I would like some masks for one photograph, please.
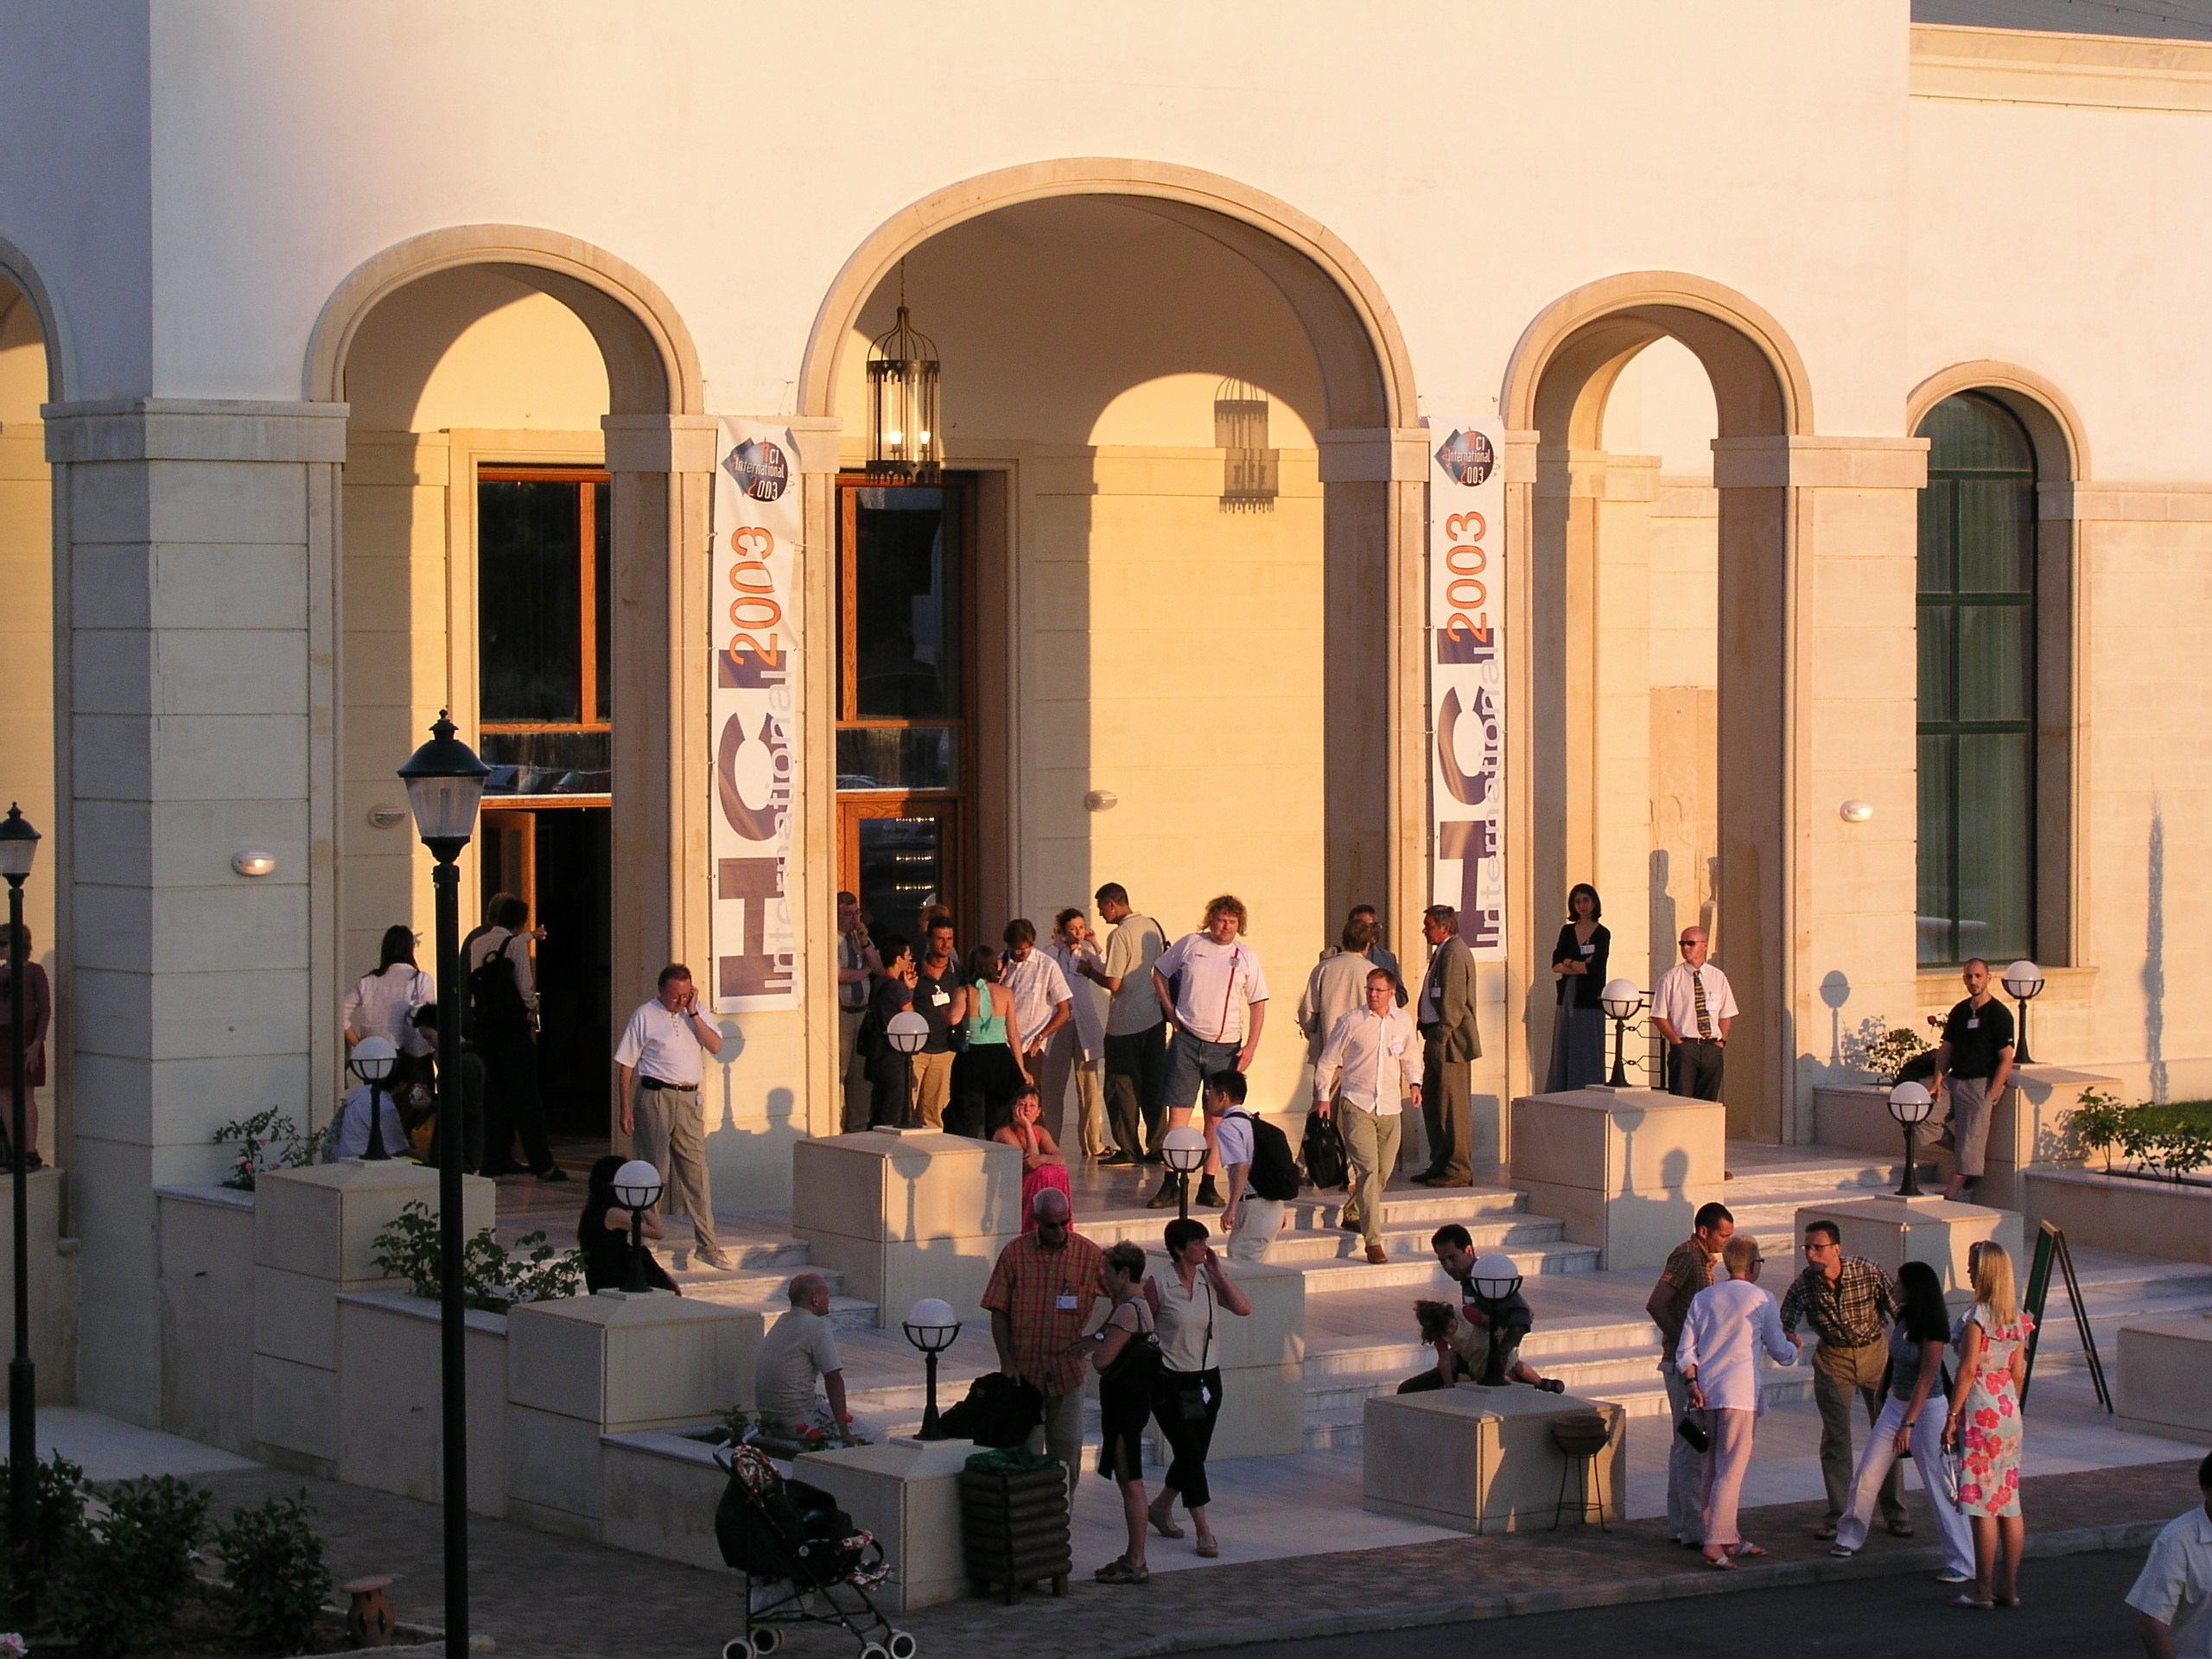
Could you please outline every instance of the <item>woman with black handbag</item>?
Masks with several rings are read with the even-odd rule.
[[[1097,1472],[1117,1483],[1122,1496],[1128,1541],[1125,1554],[1099,1568],[1093,1577],[1102,1584],[1139,1585],[1149,1582],[1145,1552],[1147,1517],[1143,1478],[1143,1432],[1149,1418],[1162,1357],[1150,1303],[1144,1294],[1147,1260],[1141,1247],[1124,1240],[1104,1252],[1104,1284],[1114,1306],[1099,1329],[1073,1344],[1070,1352],[1087,1352],[1099,1376],[1101,1440]]]
[[[1205,1464],[1223,1399],[1215,1328],[1219,1311],[1249,1318],[1252,1310],[1249,1300],[1227,1275],[1202,1223],[1179,1218],[1165,1228],[1165,1243],[1173,1271],[1147,1281],[1146,1294],[1156,1324],[1163,1364],[1154,1390],[1154,1412],[1173,1453],[1160,1497],[1147,1508],[1148,1519],[1163,1536],[1179,1539],[1185,1534],[1171,1517],[1174,1502],[1180,1495],[1197,1532],[1196,1552],[1200,1557],[1215,1558],[1220,1552],[1205,1513],[1211,1497]]]

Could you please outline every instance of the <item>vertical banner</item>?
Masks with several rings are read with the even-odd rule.
[[[1502,959],[1505,954],[1503,845],[1503,605],[1502,430],[1493,423],[1466,424],[1451,431],[1433,454],[1429,506],[1427,624],[1430,725],[1432,902],[1452,906],[1459,913],[1461,936],[1478,959]]]
[[[793,624],[804,508],[794,444],[787,429],[769,423],[725,419],[720,422],[709,555],[710,724],[715,747],[710,846],[714,874],[712,1006],[716,1012],[796,1008],[801,1002],[798,936],[791,909],[794,815],[801,744],[795,704],[801,645]]]

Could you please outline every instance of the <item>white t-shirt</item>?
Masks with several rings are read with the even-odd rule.
[[[820,1399],[816,1382],[820,1376],[842,1369],[830,1320],[807,1309],[792,1306],[762,1338],[756,1361],[755,1398],[761,1416],[788,1425],[804,1421],[813,1414]]]
[[[698,1088],[703,1077],[702,1048],[687,1015],[671,1011],[656,998],[639,1006],[632,1014],[614,1053],[617,1065],[631,1067],[642,1076],[682,1087]]]
[[[1185,936],[1160,957],[1154,971],[1172,982],[1179,972],[1182,977],[1175,1011],[1179,1025],[1205,1042],[1243,1044],[1246,1035],[1248,1007],[1268,1000],[1268,988],[1256,954],[1240,938],[1222,945],[1206,933],[1196,932]]]
[[[2212,1519],[2201,1504],[2169,1523],[2153,1543],[2142,1572],[2125,1599],[2127,1605],[2168,1625],[2178,1659],[2212,1659]]]
[[[1224,1167],[1235,1165],[1250,1166],[1254,1159],[1254,1141],[1253,1120],[1248,1109],[1243,1107],[1232,1107],[1219,1121],[1216,1129],[1216,1141],[1220,1161]]]
[[[401,1054],[421,1055],[431,1052],[429,1038],[411,1022],[415,1011],[436,1001],[435,985],[429,975],[403,962],[359,979],[344,1001],[341,1023],[363,1037],[378,1036],[391,1042]]]

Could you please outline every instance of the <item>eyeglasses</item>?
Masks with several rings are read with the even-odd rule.
[[[1686,950],[1694,949],[1699,941],[1682,940],[1678,942],[1678,949]]]

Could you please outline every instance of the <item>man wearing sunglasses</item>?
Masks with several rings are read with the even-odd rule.
[[[1066,1466],[1071,1484],[1080,1477],[1085,1358],[1071,1349],[1090,1324],[1096,1302],[1106,1298],[1103,1252],[1093,1242],[1073,1231],[1068,1196],[1052,1187],[1037,1191],[1031,1205],[1036,1226],[1002,1249],[980,1304],[988,1313],[1001,1372],[1032,1384],[1043,1395],[1043,1421],[1033,1442],[1041,1435],[1043,1451]]]
[[[1675,1095],[1708,1101],[1719,1100],[1726,1039],[1738,1007],[1725,974],[1707,961],[1708,942],[1705,929],[1691,925],[1682,930],[1677,943],[1681,959],[1662,977],[1652,998],[1651,1013],[1669,1046],[1668,1089]]]

